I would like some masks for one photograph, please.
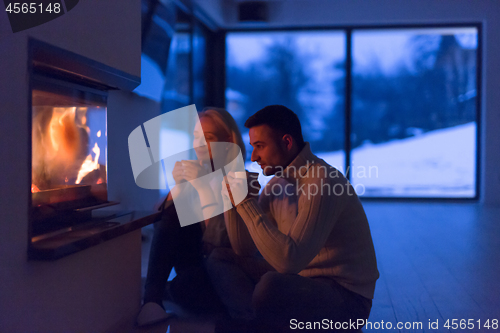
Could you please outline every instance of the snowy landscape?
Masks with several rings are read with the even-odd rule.
[[[399,140],[395,140],[379,144],[366,144],[353,150],[351,157],[352,161],[351,174],[352,182],[358,194],[362,196],[391,197],[434,197],[467,198],[474,197],[476,184],[476,122],[466,124],[444,129],[432,131],[408,138]],[[321,158],[344,173],[344,151],[323,153],[315,153]],[[247,170],[260,173],[259,181],[263,187],[272,178],[263,176],[257,163],[247,163]]]

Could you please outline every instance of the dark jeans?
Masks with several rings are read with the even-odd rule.
[[[325,329],[325,326],[335,328],[335,322],[347,322],[359,319],[368,319],[371,308],[372,301],[345,288],[330,278],[309,278],[294,274],[282,274],[275,271],[264,259],[260,259],[237,256],[231,249],[215,249],[209,257],[207,268],[215,287],[232,318],[246,319],[249,326],[255,329],[246,331],[265,332],[293,332],[298,330],[300,323],[315,322],[321,322],[315,329],[307,329],[308,332],[315,332],[334,331],[334,329]]]
[[[200,223],[193,224],[185,227],[181,227],[173,204],[163,211],[161,221],[156,222],[154,226],[154,233],[151,245],[146,282],[145,286],[144,303],[155,302],[161,305],[167,280],[173,267],[175,268],[177,275],[170,284],[169,292],[175,302],[187,310],[194,313],[212,313],[221,311],[223,307],[214,290],[205,268],[202,247],[202,241],[203,231]]]

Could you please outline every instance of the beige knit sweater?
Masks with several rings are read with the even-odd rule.
[[[379,276],[373,244],[367,219],[362,205],[353,188],[339,171],[311,153],[309,143],[302,150],[281,175],[274,176],[263,190],[257,202],[255,198],[247,198],[237,206],[237,214],[233,209],[225,213],[226,226],[233,249],[240,255],[253,255],[257,249],[262,255],[278,272],[299,275],[307,277],[330,277],[346,288],[372,300],[376,281]]]

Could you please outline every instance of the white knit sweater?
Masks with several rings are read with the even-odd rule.
[[[361,203],[354,190],[341,173],[323,160],[312,154],[308,142],[305,147],[284,171],[282,175],[276,175],[266,186],[257,200],[249,197],[237,206],[237,213],[232,210],[225,213],[226,226],[233,249],[240,255],[253,255],[257,249],[262,255],[278,272],[301,275],[307,277],[330,277],[346,288],[369,299],[373,298],[375,283],[379,276],[373,244],[367,219]]]

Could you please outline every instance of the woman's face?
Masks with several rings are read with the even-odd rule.
[[[201,117],[199,122],[196,125],[194,129],[194,138],[193,145],[198,159],[204,162],[209,162],[212,157],[212,154],[210,146],[208,143],[213,142],[227,141],[228,138],[225,138],[225,134],[220,131],[217,127],[212,119],[208,117]]]

